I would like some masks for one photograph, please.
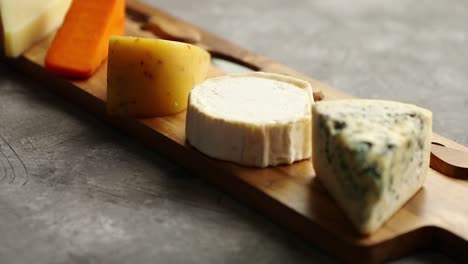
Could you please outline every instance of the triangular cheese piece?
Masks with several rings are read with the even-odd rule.
[[[313,125],[313,163],[317,176],[360,233],[370,233],[376,230],[412,197],[422,187],[429,164],[432,127],[432,112],[412,105],[394,102],[375,100],[356,100],[321,101],[312,107]]]
[[[15,57],[19,56],[36,42],[44,37],[59,27],[70,5],[71,0],[0,0],[0,6],[1,20],[3,32],[3,41],[4,51],[6,56]]]

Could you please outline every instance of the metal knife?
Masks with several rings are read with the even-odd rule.
[[[223,59],[238,64],[256,71],[261,71],[277,73],[289,75],[300,78],[304,75],[288,69],[287,71],[279,64],[266,57],[257,54],[252,51],[248,50],[208,32],[179,19],[156,8],[150,8],[137,0],[127,0],[127,14],[129,18],[142,24],[142,29],[152,32],[156,36],[164,39],[173,40],[189,43],[203,48],[209,52],[213,57]],[[315,101],[323,100],[324,94],[319,90],[315,90],[313,94]]]

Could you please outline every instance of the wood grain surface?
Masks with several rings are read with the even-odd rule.
[[[298,162],[293,165],[262,169],[244,167],[210,158],[187,145],[185,138],[185,112],[170,116],[145,119],[117,118],[108,116],[105,111],[106,91],[106,63],[88,80],[66,80],[48,73],[43,67],[44,58],[51,36],[26,52],[23,57],[9,61],[27,75],[45,83],[47,87],[74,102],[81,109],[91,111],[105,120],[123,129],[149,146],[153,147],[199,176],[204,177],[227,192],[257,209],[279,223],[316,244],[316,245],[346,261],[356,261],[373,263],[396,258],[420,248],[435,248],[468,262],[468,184],[466,180],[448,177],[430,169],[423,188],[377,232],[369,236],[358,235],[344,215],[316,179],[310,160]],[[309,81],[315,89],[323,91],[326,100],[346,98],[350,96],[284,66],[271,61],[262,66],[262,70],[295,76]],[[155,37],[153,33],[141,29],[142,24],[127,18],[126,27],[126,35],[146,37]],[[455,149],[468,151],[466,147],[434,134],[434,140]],[[209,76],[216,76],[224,74],[213,66]],[[165,12],[159,11],[159,16],[165,16]]]

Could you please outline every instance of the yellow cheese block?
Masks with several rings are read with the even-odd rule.
[[[16,57],[20,55],[29,48],[36,42],[60,26],[72,0],[0,0],[1,25],[3,32],[3,38],[2,42],[5,56]]]
[[[190,92],[195,85],[203,81],[207,75],[210,63],[210,54],[201,48],[185,43],[164,40],[119,36],[111,36],[109,44],[107,98],[107,109],[110,114],[140,117],[148,117],[168,115],[180,112],[187,108],[188,98]]]

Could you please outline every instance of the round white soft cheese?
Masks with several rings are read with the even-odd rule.
[[[203,153],[211,157],[249,166],[264,167],[290,163],[311,157],[311,106],[313,102],[312,89],[308,82],[286,76],[275,74],[257,72],[248,74],[230,75],[209,79],[198,85],[191,91],[188,104],[186,124],[186,136],[189,143]]]

